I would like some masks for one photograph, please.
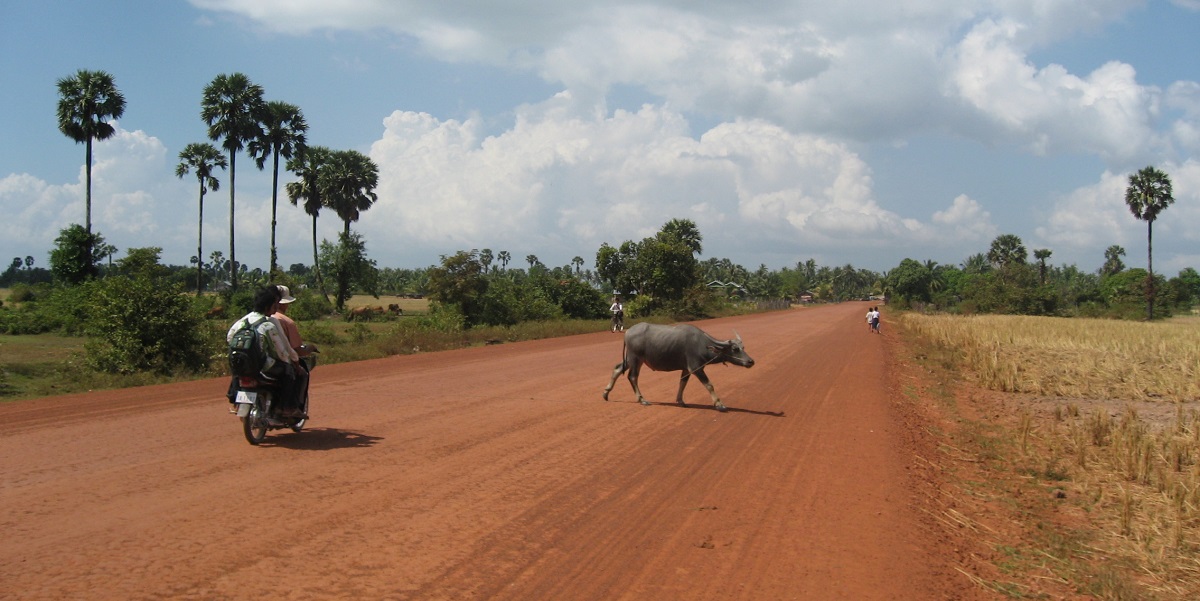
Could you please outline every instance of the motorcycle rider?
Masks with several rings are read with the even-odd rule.
[[[275,311],[272,316],[279,324],[284,337],[292,351],[301,359],[294,363],[297,375],[303,374],[303,382],[298,382],[296,401],[297,408],[303,409],[303,400],[307,395],[309,380],[309,373],[308,364],[301,360],[307,356],[319,351],[315,345],[305,343],[301,337],[298,327],[293,319],[287,315],[287,310],[296,299],[291,295],[289,287],[282,285],[277,286],[281,298],[275,306]]]
[[[266,357],[262,374],[280,383],[280,396],[289,407],[283,411],[285,416],[298,417],[302,415],[297,395],[298,391],[307,389],[307,371],[295,368],[299,361],[299,356],[284,337],[282,328],[277,320],[271,317],[278,305],[281,297],[279,289],[272,284],[258,290],[255,295],[251,312],[234,322],[227,334],[227,342],[232,340],[235,333],[247,323],[254,323],[263,320],[256,328],[259,333],[259,341]],[[231,391],[236,391],[237,381],[235,376],[231,385]]]

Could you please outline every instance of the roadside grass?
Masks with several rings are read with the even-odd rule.
[[[325,365],[383,357],[607,331],[609,320],[571,320],[521,323],[514,326],[461,329],[445,327],[430,316],[428,300],[387,297],[356,296],[347,303],[347,307],[400,305],[403,313],[376,315],[365,321],[348,321],[340,316],[298,322],[302,336],[321,347],[319,363]],[[223,350],[226,331],[233,318],[211,319],[214,352],[207,371],[202,373],[114,375],[96,372],[82,367],[85,338],[48,334],[24,336],[0,335],[0,402],[47,396],[223,376],[228,373]]]
[[[966,317],[904,313],[895,321],[921,364],[948,389],[990,390],[995,392],[957,394],[959,406],[940,404],[957,422],[950,459],[968,462],[983,474],[960,478],[956,485],[964,494],[1003,508],[1006,518],[1019,524],[1020,536],[988,530],[984,537],[994,552],[993,564],[1007,580],[970,577],[982,588],[1014,598],[1042,597],[1047,586],[1060,586],[1101,599],[1200,599],[1200,395],[1195,369],[1200,365],[1200,319],[1182,317],[1161,323],[998,316]]]

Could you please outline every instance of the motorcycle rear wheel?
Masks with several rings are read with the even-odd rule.
[[[268,427],[265,419],[259,413],[256,406],[247,416],[243,418],[243,428],[245,437],[251,445],[258,445],[266,438]]]

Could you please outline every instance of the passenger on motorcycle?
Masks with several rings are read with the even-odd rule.
[[[266,358],[262,374],[279,383],[281,398],[290,405],[287,411],[290,416],[299,416],[302,412],[300,403],[303,397],[297,396],[307,389],[308,373],[302,368],[297,368],[300,357],[292,348],[285,337],[283,329],[277,320],[270,316],[275,312],[281,298],[280,290],[275,285],[269,285],[257,291],[253,301],[253,311],[234,322],[227,334],[227,341],[231,341],[235,333],[247,323],[262,321],[256,328],[259,333],[259,341],[262,346]],[[231,385],[231,395],[235,394],[238,382],[235,376]]]
[[[275,311],[272,316],[279,324],[284,337],[293,351],[301,360],[295,363],[297,373],[303,371],[305,376],[303,386],[298,386],[297,397],[298,407],[300,402],[306,395],[309,382],[308,373],[308,365],[301,359],[319,350],[314,345],[304,343],[295,321],[287,315],[287,310],[296,299],[291,296],[289,287],[278,284],[277,288],[280,294],[280,299],[275,307]]]

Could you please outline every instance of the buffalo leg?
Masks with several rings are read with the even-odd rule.
[[[719,411],[726,411],[727,407],[722,402],[717,395],[713,386],[702,369],[695,372],[698,378],[708,391],[714,402],[714,407]],[[680,389],[680,394],[682,394],[682,385]]]
[[[677,394],[676,402],[681,406],[686,406],[683,400],[683,392],[690,378],[690,372],[686,369],[681,373],[680,382]]]
[[[623,361],[617,364],[614,368],[610,381],[604,390],[603,395],[604,400],[607,401],[610,392],[614,386],[616,381],[622,373],[626,372],[626,363]]]
[[[628,379],[637,397],[638,402],[643,405],[651,405],[643,396],[638,385],[638,380],[642,363],[641,359],[634,358],[628,370]]]

